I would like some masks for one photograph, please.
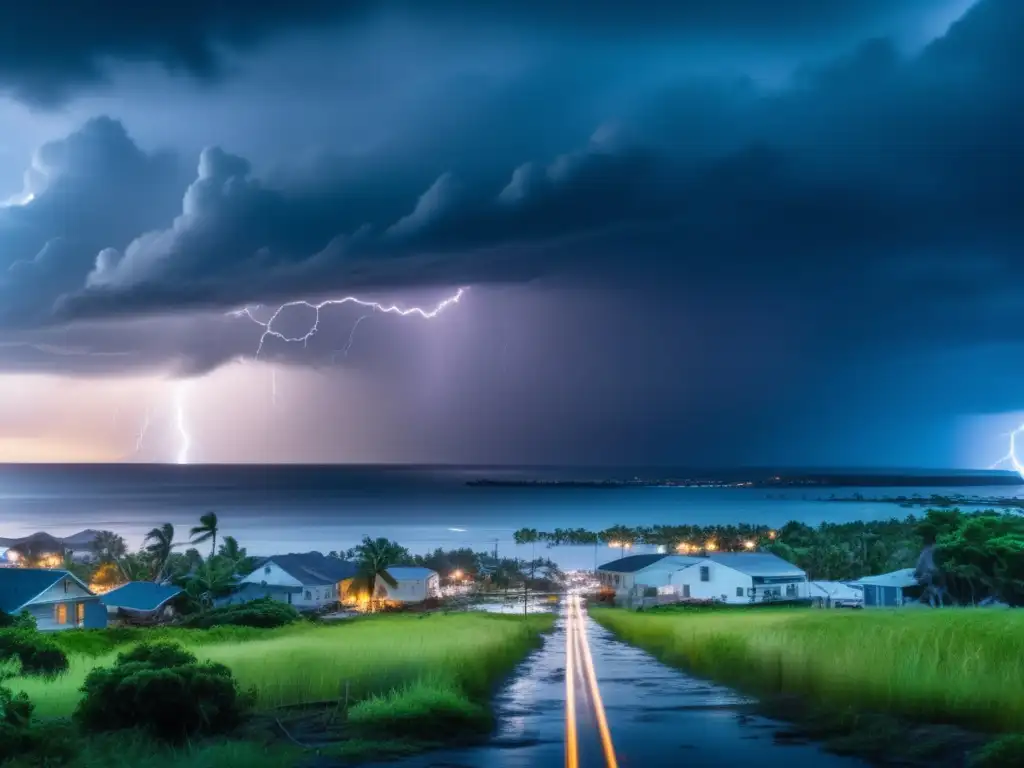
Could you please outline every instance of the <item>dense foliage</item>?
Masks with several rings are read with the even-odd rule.
[[[34,630],[38,627],[35,619],[28,611],[23,611],[18,614],[9,614],[0,610],[0,629],[16,628]]]
[[[219,626],[240,626],[262,628],[271,628],[283,626],[298,621],[301,617],[299,613],[293,606],[266,597],[244,603],[213,609],[186,617],[181,625],[190,628],[207,629]]]
[[[0,630],[0,662],[15,661],[19,663],[23,674],[36,675],[55,675],[68,670],[68,660],[61,648],[50,638],[32,629],[18,627]]]
[[[144,729],[155,737],[168,741],[181,741],[189,737],[226,732],[238,723],[245,707],[246,697],[241,695],[230,670],[225,665],[208,662],[200,663],[193,654],[172,643],[154,643],[140,645],[118,656],[113,667],[92,669],[82,687],[83,697],[75,712],[75,719],[85,728],[92,731],[112,731],[133,728]]]
[[[0,763],[34,748],[36,739],[31,727],[32,704],[25,693],[14,694],[6,688],[0,686]]]

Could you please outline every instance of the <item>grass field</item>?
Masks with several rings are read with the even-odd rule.
[[[652,652],[663,661],[750,691],[765,694],[797,694],[829,706],[890,714],[928,721],[953,722],[988,731],[1024,732],[1024,612],[985,609],[826,611],[803,609],[763,611],[724,611],[662,610],[635,613],[619,609],[594,607],[590,612],[594,619],[626,641]]]
[[[327,625],[300,624],[276,630],[223,628],[217,630],[101,631],[66,634],[57,638],[69,653],[69,672],[54,679],[21,677],[8,681],[9,689],[27,692],[35,705],[38,718],[70,716],[79,700],[79,689],[90,669],[111,664],[118,651],[143,638],[175,640],[201,658],[223,663],[231,669],[243,687],[256,689],[258,708],[339,699],[347,684],[352,701],[384,696],[414,685],[421,699],[424,686],[437,689],[444,698],[454,691],[470,700],[479,700],[537,644],[539,633],[554,624],[551,614],[535,614],[528,617],[462,613],[448,615],[371,617],[342,621]]]

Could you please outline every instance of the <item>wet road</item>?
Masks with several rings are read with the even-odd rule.
[[[589,618],[571,599],[564,602],[555,631],[545,637],[544,646],[530,657],[495,701],[499,729],[488,743],[476,747],[433,752],[385,765],[404,768],[635,768],[654,766],[685,766],[689,768],[718,768],[723,765],[778,766],[788,768],[855,768],[867,765],[859,760],[831,755],[814,745],[778,743],[774,736],[784,725],[750,713],[752,700],[733,691],[689,676],[663,664],[645,652],[621,642]],[[599,703],[603,704],[608,729],[602,729]]]

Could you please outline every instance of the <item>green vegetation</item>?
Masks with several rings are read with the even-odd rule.
[[[19,676],[5,682],[13,692],[27,694],[35,706],[36,718],[66,718],[81,706],[78,721],[93,731],[93,720],[80,713],[90,707],[83,703],[82,688],[103,689],[108,670],[118,664],[117,650],[130,652],[140,639],[176,641],[201,663],[224,664],[241,690],[253,690],[253,709],[258,713],[289,705],[319,705],[335,711],[346,698],[350,704],[344,712],[347,741],[327,750],[344,756],[402,754],[442,735],[470,738],[487,731],[491,723],[487,702],[494,687],[539,641],[539,634],[553,626],[553,615],[535,614],[528,617],[463,613],[447,615],[380,615],[327,624],[301,622],[275,629],[223,626],[209,630],[125,628],[67,632],[56,636],[69,655],[69,670],[57,678],[44,679]],[[118,754],[117,759],[95,764],[114,765],[295,765],[295,746],[269,745],[252,738],[226,744],[202,742],[179,748],[150,747],[133,762],[119,762],[134,749],[111,747],[111,737],[90,736],[72,750],[77,762],[51,764],[86,765],[83,755]]]
[[[68,669],[68,659],[59,646],[50,638],[30,628],[22,627],[0,630],[0,662],[16,662],[22,673],[29,675],[56,675]]]
[[[111,667],[90,670],[82,688],[82,697],[74,714],[77,722],[88,732],[116,731],[137,728],[162,741],[181,742],[194,737],[226,732],[237,726],[245,710],[246,698],[241,695],[229,669],[223,665],[211,662],[200,663],[194,655],[171,643],[146,643],[120,654]]]
[[[950,609],[858,612],[793,610],[751,611],[712,611],[660,609],[637,613],[614,609],[592,608],[591,616],[625,640],[653,653],[663,661],[762,695],[794,694],[827,708],[883,713],[925,722],[955,722],[978,730],[1024,731],[1024,616],[1016,611]]]
[[[189,628],[207,629],[219,626],[240,626],[260,628],[273,628],[285,626],[301,619],[300,613],[291,605],[266,597],[247,602],[204,611],[187,617],[181,622],[181,626]]]

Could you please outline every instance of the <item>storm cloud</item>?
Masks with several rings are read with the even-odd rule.
[[[567,424],[575,436],[592,430],[594,445],[634,444],[641,460],[656,460],[675,432],[734,445],[737,434],[776,434],[781,422],[804,419],[811,398],[852,398],[859,392],[838,373],[869,359],[878,371],[914,359],[921,371],[952,354],[957,369],[1000,345],[1016,346],[1024,312],[1016,287],[1024,279],[1024,5],[1014,1],[617,3],[259,3],[243,14],[224,4],[187,3],[171,12],[127,4],[103,29],[80,18],[75,38],[42,22],[27,24],[6,47],[0,30],[0,89],[38,107],[74,106],[127,83],[164,83],[211,106],[222,95],[216,135],[236,136],[250,151],[219,141],[199,152],[153,122],[139,135],[111,99],[101,102],[108,113],[43,146],[26,172],[22,193],[0,210],[0,366],[10,370],[94,375],[158,372],[191,377],[255,356],[264,328],[231,310],[262,304],[252,315],[264,323],[278,304],[351,295],[426,307],[468,286],[457,324],[380,321],[357,306],[328,306],[314,334],[300,345],[269,339],[259,359],[317,370],[359,370],[412,419],[502,434],[510,456],[543,442],[554,457]],[[1018,396],[1010,377],[983,396],[931,393],[934,409],[1002,409]],[[537,390],[515,393],[517,408],[546,415],[551,433],[491,413],[526,370]],[[275,321],[290,339],[303,336],[319,318],[307,305],[291,306]],[[907,390],[920,385],[901,366],[899,395],[887,396],[909,410]],[[181,113],[190,135],[202,135],[207,112]],[[254,71],[279,95],[263,104]],[[37,39],[52,34],[54,56]]]

